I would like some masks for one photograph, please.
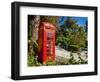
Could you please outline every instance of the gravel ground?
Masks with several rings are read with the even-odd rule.
[[[63,61],[64,63],[64,60],[69,60],[71,57],[71,52],[64,49],[58,46],[56,46],[56,61],[59,62]],[[80,51],[80,55],[76,53],[72,53],[73,55],[73,59],[74,57],[75,61],[79,61],[79,59],[80,61],[79,56],[82,60],[87,61],[87,57],[88,59],[86,51],[82,51],[81,53]]]

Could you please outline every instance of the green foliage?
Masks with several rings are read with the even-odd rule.
[[[72,64],[73,65],[81,63],[80,62],[75,60],[73,55],[71,51],[71,56],[70,54],[71,58],[69,60],[68,64]]]
[[[56,62],[54,61],[50,61],[46,62],[47,67],[48,66],[52,65],[56,65]]]
[[[57,16],[40,16],[40,21],[43,22],[48,22],[54,24],[56,27],[57,23]]]
[[[72,20],[70,16],[65,22],[63,25],[61,25],[60,29],[57,31],[56,36],[57,34],[56,40],[56,44],[59,45],[60,43],[60,46],[67,46],[68,48],[68,50],[73,51],[77,51],[81,48],[83,48],[87,46],[87,33],[85,31],[84,27],[80,26],[77,25],[77,21],[73,19]]]
[[[87,61],[84,61],[79,55],[79,60],[77,61],[75,60],[73,55],[74,55],[71,51],[71,56],[70,54],[71,57],[68,62],[68,65],[73,64],[71,65],[80,64],[87,64]]]
[[[68,50],[74,52],[74,51],[78,51],[79,47],[78,45],[69,45],[68,48]]]
[[[69,18],[65,21],[65,25],[68,26],[66,27],[70,29],[71,27],[71,29],[76,28],[77,24],[76,25],[77,21],[72,19],[70,18],[72,17],[67,17]]]
[[[33,54],[29,55],[28,56],[28,66],[34,66],[34,58]]]
[[[69,40],[69,39],[65,37],[62,35],[61,35],[57,37],[56,41],[57,45],[63,45],[61,46],[67,45],[67,44]]]

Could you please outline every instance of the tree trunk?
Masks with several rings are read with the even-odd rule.
[[[31,21],[32,27],[32,42],[36,42],[38,39],[38,30],[40,22],[40,16],[35,16],[35,18]]]

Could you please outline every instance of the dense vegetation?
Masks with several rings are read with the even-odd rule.
[[[78,25],[76,20],[74,20],[69,17],[65,22],[62,26],[61,24],[60,30],[59,28],[56,35],[57,36],[56,40],[56,44],[70,51],[75,52],[73,51],[78,51],[79,49],[87,47],[87,32],[85,32],[85,28],[87,27],[83,27]]]

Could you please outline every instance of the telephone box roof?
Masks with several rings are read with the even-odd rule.
[[[55,26],[54,25],[48,22],[42,22],[43,26],[50,28],[53,28],[54,30]]]

